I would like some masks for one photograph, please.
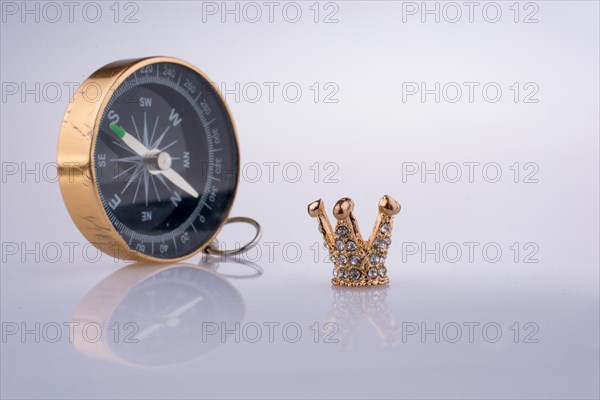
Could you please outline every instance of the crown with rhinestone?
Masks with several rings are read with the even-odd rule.
[[[319,229],[323,236],[327,248],[335,265],[332,282],[334,285],[347,286],[362,286],[387,284],[389,280],[385,263],[389,247],[391,243],[391,234],[394,215],[398,214],[400,210],[400,204],[388,195],[384,195],[379,202],[379,211],[373,231],[368,240],[363,240],[353,213],[354,203],[350,198],[341,198],[334,207],[333,211],[337,224],[334,232],[324,209],[324,202],[320,199],[309,204],[308,209],[309,215],[318,219]]]

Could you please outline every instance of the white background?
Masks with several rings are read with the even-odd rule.
[[[477,2],[470,23],[468,6],[428,2],[440,15],[421,14],[422,2],[360,1],[277,3],[270,23],[266,4],[227,3],[237,14],[221,14],[225,4],[189,1],[141,1],[119,4],[98,2],[102,15],[94,23],[96,7],[77,2],[71,23],[67,7],[60,1],[61,17],[43,3],[27,2],[33,14],[24,13],[21,2],[2,2],[1,51],[2,262],[1,275],[1,394],[3,398],[221,398],[280,397],[391,398],[599,398],[599,192],[599,11],[598,2]],[[135,283],[165,267],[128,267],[105,256],[98,258],[69,218],[54,178],[58,133],[72,86],[109,61],[151,55],[171,55],[191,62],[228,90],[226,97],[236,121],[244,169],[232,215],[249,215],[262,223],[264,234],[259,249],[246,256],[265,273],[254,279],[211,279],[199,289],[208,300],[230,305],[221,315],[186,314],[179,325],[160,329],[156,343],[123,344],[120,357],[108,346],[93,355],[69,343],[68,330],[53,344],[41,327],[77,321],[85,296],[100,296],[102,306],[87,308],[89,323],[110,316],[110,307],[134,307],[119,302],[119,295],[140,291]],[[401,204],[388,263],[390,287],[352,292],[330,287],[331,270],[315,223],[306,213],[306,204],[322,196],[330,211],[337,198],[352,196],[363,232],[369,232],[381,194],[392,194]],[[279,322],[272,344],[265,335],[256,343],[230,336],[212,352],[202,346],[202,323],[232,319],[247,327]],[[147,303],[163,305],[161,310],[142,306],[141,324],[178,307],[178,286],[166,277]],[[129,353],[180,355],[182,363],[150,367],[126,361]],[[403,96],[411,82],[431,88],[456,82],[464,91],[454,104],[455,93]],[[337,319],[336,343],[315,343],[311,326],[325,323],[333,314]],[[302,337],[294,344],[280,330],[287,322],[302,327]],[[239,264],[217,265],[218,273],[251,274],[254,270]],[[225,242],[243,241],[252,231],[229,229],[222,234]],[[6,334],[11,326],[35,330],[38,322],[41,337]],[[495,103],[482,95],[482,87],[490,83],[503,91]],[[431,168],[440,167],[439,183],[434,174],[405,174],[413,166]],[[302,96],[293,103],[294,91],[281,92],[286,83],[302,88]],[[464,82],[477,83],[472,103]],[[465,163],[478,163],[471,183]],[[272,102],[265,82],[277,83]],[[503,173],[496,183],[494,169],[482,170],[488,163]],[[476,242],[472,260],[464,243]],[[462,336],[453,342],[455,325],[462,326]],[[453,183],[457,163],[461,167],[462,177]],[[440,342],[432,332],[421,337],[421,329],[437,330]],[[277,163],[271,180],[266,163]],[[258,85],[264,90],[259,100],[252,89]],[[470,341],[468,323],[478,324]],[[297,8],[303,10],[298,22],[292,23]],[[337,88],[329,103],[322,97]],[[320,99],[310,87],[317,81]],[[263,14],[255,23],[256,4]],[[456,5],[462,17],[454,23]],[[517,102],[512,84],[519,86]],[[503,336],[494,338],[498,326]]]

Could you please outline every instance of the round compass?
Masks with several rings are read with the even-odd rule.
[[[206,76],[198,69],[184,61],[167,57],[152,57],[143,59],[118,61],[105,66],[90,76],[78,89],[66,112],[60,134],[58,157],[61,190],[71,217],[88,240],[105,252],[119,258],[158,261],[172,261],[189,256],[207,247],[227,219],[236,191],[239,173],[239,153],[234,124],[225,102]]]

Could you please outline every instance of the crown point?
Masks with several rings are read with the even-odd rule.
[[[379,203],[379,211],[389,216],[395,215],[399,213],[401,208],[400,204],[396,201],[389,195],[383,195]]]
[[[318,200],[311,202],[308,206],[308,212],[311,217],[317,217],[320,209],[322,209],[323,204],[323,200],[322,199],[318,199]]]
[[[348,216],[353,210],[354,206],[354,202],[349,198],[342,198],[334,205],[333,212],[334,216],[337,220],[341,220],[348,217]]]

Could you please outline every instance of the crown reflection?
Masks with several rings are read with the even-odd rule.
[[[398,214],[400,210],[400,204],[388,195],[384,195],[379,202],[379,212],[371,235],[367,240],[363,240],[353,213],[354,203],[350,198],[341,198],[334,207],[333,211],[337,224],[334,232],[325,212],[323,201],[320,199],[309,204],[308,209],[309,215],[318,219],[319,225],[319,230],[322,234],[335,266],[332,281],[333,285],[348,286],[380,285],[389,283],[385,262],[391,241],[391,234],[394,215]]]
[[[328,315],[327,321],[336,324],[341,345],[349,349],[354,347],[354,335],[363,320],[367,320],[376,330],[383,345],[393,346],[399,343],[400,329],[388,307],[387,300],[388,287],[365,287],[357,289],[351,289],[344,287],[332,287],[333,301],[331,310]]]

